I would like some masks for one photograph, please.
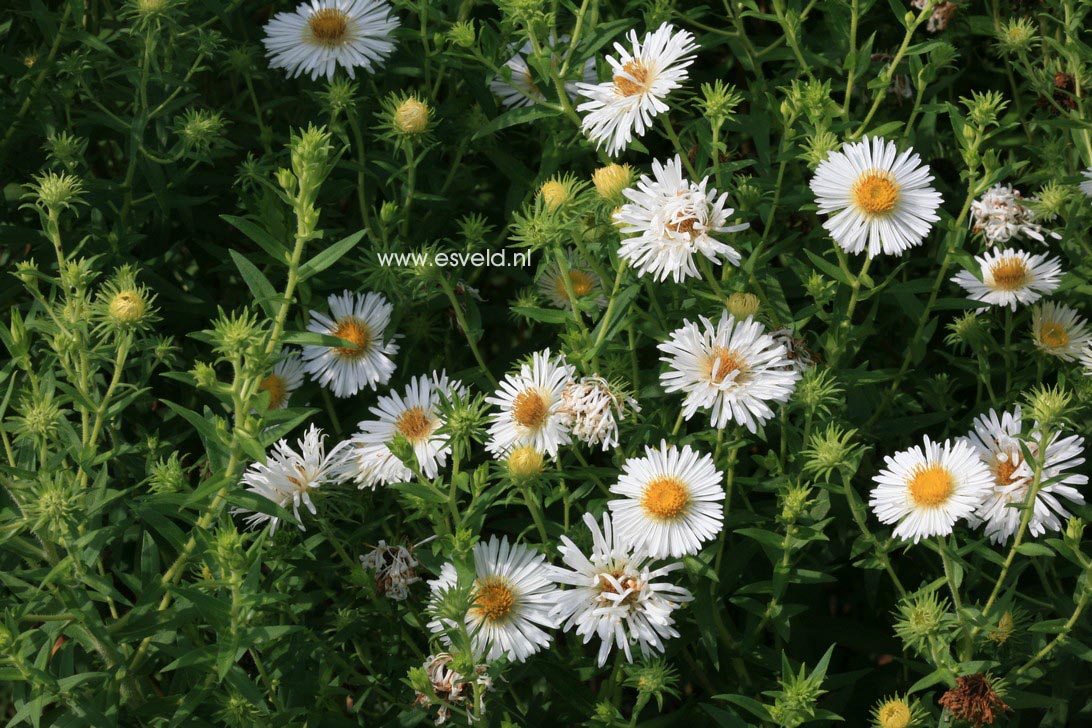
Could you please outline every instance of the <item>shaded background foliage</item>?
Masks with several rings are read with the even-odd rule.
[[[52,560],[34,541],[46,539],[8,492],[0,502],[5,662],[0,702],[13,720],[52,724],[411,724],[427,720],[402,678],[429,653],[421,584],[407,603],[388,602],[355,562],[375,541],[410,542],[432,533],[428,504],[411,495],[336,489],[324,494],[321,527],[237,538],[226,510],[207,532],[193,527],[212,497],[208,441],[227,414],[217,398],[180,373],[212,358],[208,340],[193,336],[219,315],[254,303],[230,251],[246,256],[282,291],[284,266],[222,216],[246,217],[284,243],[296,225],[292,213],[262,180],[286,164],[290,129],[326,124],[341,155],[318,198],[324,246],[362,229],[361,188],[372,231],[346,257],[300,285],[287,328],[303,331],[306,309],[341,289],[381,291],[394,302],[403,348],[392,388],[425,371],[443,368],[488,391],[438,282],[416,270],[381,267],[378,252],[422,249],[495,250],[509,243],[511,221],[551,175],[570,171],[584,180],[602,161],[561,112],[505,113],[487,87],[494,72],[454,40],[453,22],[474,21],[481,57],[502,64],[519,36],[517,3],[431,2],[394,4],[402,23],[395,52],[378,74],[359,76],[349,95],[266,68],[260,44],[263,23],[288,2],[22,1],[0,16],[3,211],[0,257],[6,272],[33,258],[51,276],[54,254],[34,211],[21,206],[24,184],[47,168],[81,178],[87,204],[63,219],[67,254],[89,257],[100,272],[136,264],[161,316],[127,375],[133,395],[111,416],[95,471],[105,481],[103,501],[79,506],[91,525],[67,559]],[[782,674],[782,655],[813,668],[834,644],[820,705],[860,726],[877,698],[905,690],[934,670],[905,649],[892,630],[896,599],[874,552],[889,553],[910,589],[938,578],[936,554],[862,541],[835,478],[805,472],[805,408],[798,404],[762,438],[720,439],[697,418],[682,429],[697,442],[732,453],[737,500],[726,523],[728,544],[715,561],[688,559],[695,600],[667,654],[680,679],[654,726],[694,719],[743,726],[756,718],[722,693],[768,701]],[[809,348],[829,359],[850,276],[833,258],[807,189],[814,138],[822,130],[843,137],[860,127],[906,33],[902,3],[861,2],[856,53],[849,42],[853,4],[826,0],[764,3],[596,3],[579,55],[599,56],[629,28],[650,29],[667,19],[697,34],[701,48],[686,89],[672,95],[676,123],[699,170],[710,159],[710,130],[701,113],[700,84],[720,80],[738,88],[742,102],[725,124],[717,169],[749,231],[738,238],[768,296],[766,317],[802,329]],[[882,94],[867,131],[903,137],[930,164],[945,200],[946,226],[966,195],[968,162],[981,165],[974,180],[1018,182],[1030,189],[1072,182],[1091,161],[1086,93],[1091,58],[1079,3],[962,3],[944,29],[919,29],[893,75],[927,81],[919,98]],[[806,418],[857,428],[848,473],[862,494],[885,454],[905,447],[918,432],[961,434],[983,406],[979,363],[944,345],[942,328],[971,306],[946,283],[914,346],[909,370],[885,416],[872,423],[918,319],[944,251],[937,232],[928,244],[872,274],[891,278],[884,293],[862,303],[834,390]],[[569,634],[563,646],[503,671],[488,717],[527,725],[585,723],[606,695],[629,715],[633,690],[614,692]],[[508,305],[534,281],[534,268],[443,270],[495,376],[529,350],[580,340],[541,313],[519,317]],[[1089,717],[1088,649],[1076,638],[1047,676],[1010,694],[1014,725],[1078,725]],[[1050,551],[1021,566],[1017,604],[1045,620],[1072,613],[1073,586],[1087,571]],[[429,102],[436,123],[422,144],[411,214],[405,212],[406,159],[382,132],[383,100],[411,89]],[[679,401],[659,391],[656,347],[667,331],[642,322],[636,358],[644,416],[624,433],[627,446],[655,442],[673,426]],[[1071,300],[1089,296],[1088,202],[1075,193],[1052,203]],[[374,400],[371,392],[337,404],[310,382],[295,396],[329,432],[346,435]],[[961,133],[971,92],[999,91],[1009,104],[986,148],[969,151]],[[1016,402],[1024,386],[1061,381],[1086,402],[1089,387],[1070,371],[1034,361],[1024,340],[1002,406]],[[480,531],[519,534],[530,526],[526,511],[497,484],[470,519]],[[709,298],[680,285],[640,289],[639,308],[656,296],[673,324],[710,310]],[[964,584],[971,591],[988,589],[997,561],[979,536],[966,537]],[[1046,37],[1018,61],[1000,51],[999,34],[1010,17],[1027,17]],[[593,476],[611,480],[621,460],[592,452],[588,466],[566,457],[564,476],[575,493]],[[656,133],[636,143],[623,159],[640,168],[674,153],[671,141]],[[29,321],[42,312],[13,277],[0,290],[3,307]],[[22,390],[14,354],[4,367],[5,429]],[[989,655],[1004,666],[1043,641],[1023,624],[1025,642]],[[192,534],[197,548],[176,584],[161,581]],[[784,518],[789,485],[816,485],[804,508]],[[557,1],[540,7],[568,28],[578,7]],[[59,479],[73,474],[60,438],[49,465]],[[630,353],[622,340],[608,353],[608,366],[628,372]],[[422,548],[423,571],[436,574],[446,555]],[[35,476],[22,466],[3,468],[6,487]],[[32,355],[45,371],[55,368],[44,336]],[[210,435],[163,401],[175,402],[215,431]],[[855,77],[855,102],[841,115],[848,75]],[[994,377],[1003,354],[998,346],[983,354]],[[559,532],[562,504],[550,496],[547,511]],[[726,280],[726,290],[748,289],[743,276]],[[609,263],[610,236],[593,242]]]

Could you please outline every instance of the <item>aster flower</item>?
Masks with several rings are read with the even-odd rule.
[[[688,321],[657,347],[667,356],[660,357],[669,367],[659,378],[666,392],[685,391],[683,415],[688,421],[700,409],[711,409],[711,426],[722,429],[733,420],[753,433],[775,414],[770,405],[787,402],[800,376],[783,345],[764,332],[763,326],[749,317],[740,323],[724,310],[715,326],[709,319],[699,316],[699,324]]]
[[[623,650],[628,662],[633,662],[632,645],[639,647],[642,656],[647,658],[664,651],[664,640],[678,636],[671,613],[682,603],[694,599],[688,590],[658,579],[684,566],[679,561],[655,569],[651,569],[649,556],[642,548],[636,549],[616,538],[609,515],[602,514],[602,531],[592,514],[585,513],[583,520],[593,536],[592,550],[587,557],[566,535],[561,537],[560,551],[566,568],[554,567],[552,571],[555,582],[575,587],[558,593],[551,615],[561,621],[561,628],[567,631],[575,628],[586,644],[594,637],[599,638],[598,665],[602,668],[614,646]]]
[[[560,410],[563,404],[563,393],[573,380],[575,368],[567,364],[563,355],[550,359],[550,349],[533,354],[530,364],[524,362],[518,373],[508,373],[500,384],[500,389],[485,401],[497,407],[498,411],[491,414],[490,439],[486,446],[488,452],[499,457],[518,445],[530,445],[553,456],[561,445],[566,444],[572,439],[567,420]]]
[[[921,244],[939,218],[936,211],[942,202],[941,196],[930,185],[933,179],[929,169],[911,148],[899,154],[894,144],[879,137],[865,137],[862,141],[845,145],[841,151],[831,153],[819,166],[810,184],[821,214],[833,214],[823,225],[842,249],[853,254],[864,252],[870,257],[880,254],[900,255],[910,248]]]
[[[770,337],[776,342],[784,347],[786,351],[786,356],[795,370],[801,373],[814,366],[815,362],[812,354],[806,346],[804,339],[796,337],[792,327],[781,327],[770,332]]]
[[[1092,167],[1089,167],[1081,173],[1086,179],[1080,183],[1079,188],[1085,195],[1092,197]]]
[[[302,348],[306,371],[316,380],[328,387],[340,398],[354,395],[366,385],[375,390],[377,385],[386,384],[395,370],[395,365],[391,358],[398,352],[398,346],[393,339],[384,343],[385,330],[390,321],[393,306],[379,293],[355,294],[346,290],[340,296],[333,294],[327,298],[332,318],[314,310],[310,310],[309,331],[348,340],[352,346],[323,346],[309,345]]]
[[[639,413],[640,407],[636,400],[596,374],[572,383],[564,390],[561,411],[568,420],[568,424],[574,436],[589,445],[594,446],[601,443],[604,452],[618,446],[618,421],[624,418],[628,409]]]
[[[581,112],[589,112],[583,117],[582,127],[586,135],[599,146],[606,145],[607,154],[615,156],[627,148],[634,136],[642,137],[652,125],[654,116],[670,110],[664,100],[670,92],[681,87],[688,77],[687,67],[694,61],[693,52],[698,49],[693,35],[686,30],[678,30],[665,22],[655,32],[648,33],[641,42],[633,30],[628,34],[629,49],[618,43],[613,44],[618,57],[607,56],[606,60],[612,69],[612,80],[597,84],[577,83],[578,92],[588,99],[576,108]]]
[[[938,703],[945,708],[958,720],[965,721],[976,728],[988,725],[993,725],[998,718],[1011,709],[1004,702],[1001,695],[1004,691],[1004,681],[996,680],[987,674],[978,673],[970,675],[958,677],[954,688],[948,690],[938,699]]]
[[[394,392],[379,398],[375,406],[368,408],[375,418],[358,422],[359,431],[350,438],[337,474],[342,481],[354,481],[362,488],[408,481],[413,478],[413,472],[387,447],[400,435],[410,443],[422,474],[429,479],[435,478],[446,463],[450,450],[447,436],[435,433],[443,425],[439,412],[442,397],[448,399],[455,395],[465,396],[467,390],[459,381],[449,381],[445,372],[423,375],[411,380],[402,394]]]
[[[970,224],[974,232],[983,234],[987,241],[987,246],[996,243],[1006,243],[1015,237],[1025,237],[1044,243],[1047,236],[1060,240],[1062,235],[1048,230],[1033,221],[1036,215],[1033,209],[1022,204],[1023,197],[1020,192],[1012,187],[998,184],[993,186],[979,199],[972,203]]]
[[[685,445],[681,449],[662,441],[659,449],[645,448],[646,456],[627,459],[617,483],[610,488],[610,492],[623,497],[608,503],[613,518],[617,540],[645,550],[651,558],[677,557],[700,552],[703,543],[716,537],[723,528],[723,475],[715,466],[711,456],[701,454]]]
[[[698,184],[683,179],[681,158],[677,155],[665,164],[653,160],[651,177],[643,174],[635,189],[627,189],[622,192],[629,201],[613,215],[622,233],[631,236],[623,240],[618,254],[638,271],[639,278],[647,273],[660,282],[671,276],[676,283],[688,277],[701,277],[693,259],[696,253],[719,265],[724,260],[737,266],[741,258],[738,251],[713,237],[712,233],[736,232],[747,228],[750,224],[725,225],[734,210],[726,206],[727,192],[718,197],[716,188],[708,188],[708,176]]]
[[[951,279],[966,290],[970,299],[993,305],[1008,306],[1015,311],[1018,303],[1027,305],[1035,302],[1042,296],[1051,294],[1059,285],[1062,273],[1060,262],[1056,257],[1047,259],[1045,254],[1033,255],[1023,251],[1006,249],[995,249],[975,258],[980,267],[981,279],[969,271],[962,271]]]
[[[598,308],[604,308],[607,304],[607,300],[603,293],[602,280],[571,249],[567,254],[568,277],[572,290],[578,301],[593,301]],[[565,310],[570,310],[571,306],[568,289],[559,263],[552,259],[546,266],[537,283],[538,290],[554,307]]]
[[[871,491],[869,505],[881,523],[896,525],[893,533],[896,537],[916,543],[923,538],[949,534],[958,520],[971,518],[989,492],[993,479],[989,470],[970,443],[962,439],[940,443],[933,442],[926,436],[923,444],[884,458],[887,467],[872,479],[878,486]]]
[[[298,452],[292,449],[287,440],[280,440],[269,454],[265,463],[252,463],[242,476],[241,483],[250,492],[261,496],[285,509],[290,506],[301,531],[305,529],[300,518],[300,505],[304,506],[314,515],[317,511],[311,499],[311,492],[332,481],[331,474],[340,457],[339,446],[327,453],[325,449],[325,435],[315,425],[311,425],[304,437],[297,442]],[[251,513],[245,519],[248,526],[254,528],[269,522],[271,535],[279,527],[280,518],[264,513],[239,508],[233,513]]]
[[[331,81],[339,64],[353,78],[358,67],[369,73],[394,50],[391,34],[400,25],[390,5],[382,0],[312,0],[300,4],[294,12],[278,12],[265,27],[264,43],[273,68],[284,68],[292,78],[306,73],[315,81],[322,75]]]
[[[447,652],[428,656],[422,667],[432,692],[432,696],[418,690],[415,694],[414,705],[427,708],[432,705],[434,697],[440,700],[437,710],[436,725],[443,725],[451,716],[451,707],[461,707],[465,709],[467,720],[470,722],[474,706],[475,686],[479,687],[476,707],[478,714],[485,713],[485,692],[492,689],[493,682],[488,673],[488,666],[484,664],[475,665],[473,675],[465,676],[453,669],[454,656]]]
[[[1032,335],[1037,348],[1045,353],[1059,358],[1065,361],[1076,361],[1082,350],[1092,342],[1086,320],[1078,315],[1075,309],[1049,301],[1045,301],[1032,309]]]
[[[473,585],[473,602],[465,616],[465,627],[473,637],[474,650],[491,662],[505,654],[510,660],[521,662],[550,643],[551,636],[541,627],[554,628],[555,620],[548,615],[556,596],[556,590],[543,556],[520,544],[509,544],[507,537],[498,540],[494,535],[487,543],[478,543],[473,551],[476,578]],[[458,579],[454,564],[445,563],[438,578],[429,582],[435,604],[445,592],[456,587]],[[445,631],[445,622],[438,618],[428,624],[433,634]]]
[[[513,44],[509,50],[515,54],[503,65],[511,71],[510,79],[497,74],[490,83],[490,89],[501,101],[506,108],[520,108],[532,106],[545,100],[545,96],[535,83],[532,71],[526,59],[532,52],[532,44],[528,40],[517,52]],[[590,58],[585,61],[582,76],[583,82],[589,84],[594,83],[596,79],[595,59]],[[570,99],[575,99],[578,94],[577,83],[573,81],[566,81],[565,90]],[[555,49],[551,56],[551,61],[561,61],[561,55]],[[560,43],[551,45],[567,45],[569,36],[562,36]]]
[[[974,520],[984,523],[985,532],[995,544],[1008,541],[1018,530],[1022,515],[1018,507],[1026,502],[1028,490],[1034,481],[1035,461],[1025,461],[1021,441],[1035,459],[1043,457],[1040,484],[1028,525],[1031,536],[1039,536],[1048,531],[1060,531],[1065,520],[1071,516],[1064,506],[1063,501],[1083,506],[1085,497],[1073,486],[1085,486],[1089,476],[1071,471],[1084,464],[1083,438],[1076,436],[1061,437],[1059,433],[1054,433],[1042,456],[1042,437],[1036,428],[1031,436],[1024,435],[1021,408],[1017,405],[1012,413],[1005,412],[999,416],[993,409],[977,418],[968,439],[991,474],[991,488],[978,509]]]
[[[302,385],[304,376],[304,365],[297,350],[285,353],[274,366],[272,372],[260,382],[259,389],[269,394],[268,409],[272,410],[284,408],[287,404],[292,394]]]
[[[377,546],[367,554],[359,557],[363,570],[374,572],[375,583],[378,590],[392,600],[403,601],[408,597],[410,585],[421,581],[416,572],[419,562],[412,551],[435,538],[434,536],[408,548],[404,546],[388,546],[384,540],[380,540]]]

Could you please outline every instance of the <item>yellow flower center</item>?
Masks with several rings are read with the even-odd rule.
[[[582,271],[572,269],[569,273],[569,278],[573,292],[577,298],[581,298],[590,293],[594,286],[594,281],[590,276]],[[558,295],[563,300],[568,299],[568,292],[565,285],[564,278],[559,275],[556,279],[555,284],[555,288]]]
[[[287,398],[287,383],[283,378],[276,374],[270,374],[261,381],[259,388],[269,394],[269,409],[279,409],[284,406]]]
[[[432,424],[430,419],[421,407],[413,407],[404,411],[397,419],[395,425],[397,430],[411,442],[415,442],[423,439],[431,432]]]
[[[661,476],[652,480],[646,485],[641,502],[642,509],[651,518],[663,520],[673,520],[684,512],[690,500],[688,490],[680,480],[672,476]]]
[[[1020,458],[1014,457],[1010,454],[1009,459],[998,462],[995,472],[995,480],[998,485],[1006,486],[1010,484],[1014,481],[1014,472],[1018,469],[1022,462]]]
[[[903,700],[891,700],[884,704],[879,710],[877,716],[879,724],[881,728],[907,728],[910,724],[912,715],[909,707]]]
[[[711,382],[718,385],[724,381],[727,376],[733,372],[740,372],[735,381],[740,381],[747,368],[746,360],[736,352],[719,346],[715,346],[709,356],[706,363],[706,374]]]
[[[513,402],[512,415],[517,423],[527,428],[536,429],[542,425],[548,413],[548,404],[545,398],[536,390],[529,389],[521,392],[516,396]]]
[[[349,15],[342,10],[337,8],[324,8],[312,14],[308,20],[308,24],[313,38],[317,43],[327,46],[338,46],[345,40],[348,33],[348,27]]]
[[[1023,287],[1028,277],[1028,269],[1022,258],[1016,257],[1006,257],[996,262],[990,270],[994,288],[1004,291],[1011,291]]]
[[[870,215],[881,215],[891,212],[898,202],[899,188],[890,172],[882,171],[870,171],[861,175],[854,183],[851,190],[853,201],[857,207]]]
[[[694,228],[698,221],[696,217],[690,216],[678,221],[666,224],[665,227],[674,232],[689,234],[693,232]]]
[[[627,606],[637,601],[640,582],[632,576],[623,577],[623,571],[611,571],[610,575],[613,580],[604,575],[600,577],[599,588],[599,596],[596,601],[604,605],[616,605]],[[607,598],[601,595],[608,594],[619,595],[627,591],[631,592],[620,601]],[[621,591],[615,587],[615,582],[621,585]]]
[[[918,506],[933,508],[946,502],[954,490],[954,485],[950,474],[947,469],[937,463],[927,466],[919,466],[915,471],[909,483],[910,494]]]
[[[502,620],[510,614],[515,604],[515,595],[504,578],[496,576],[492,576],[479,580],[474,604],[471,609],[471,613],[487,621],[496,622]]]
[[[621,75],[614,76],[613,80],[616,90],[623,96],[628,97],[644,93],[648,90],[649,80],[648,71],[641,61],[634,59],[625,64],[623,69],[631,78]]]
[[[352,342],[353,346],[333,347],[334,354],[341,358],[355,360],[365,355],[371,347],[372,341],[372,334],[367,324],[352,317],[348,317],[337,322],[336,328],[332,331],[330,335]]]
[[[1040,330],[1040,341],[1046,346],[1052,348],[1058,348],[1066,346],[1069,342],[1070,338],[1064,326],[1059,323],[1051,322],[1043,325]]]

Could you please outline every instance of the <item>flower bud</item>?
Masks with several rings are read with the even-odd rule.
[[[597,193],[602,199],[616,203],[622,199],[622,192],[632,184],[634,175],[632,168],[627,164],[620,164],[614,163],[598,169],[593,173],[592,180]]]
[[[755,315],[759,311],[760,305],[760,301],[757,296],[751,293],[743,292],[734,292],[727,299],[725,304],[729,314],[738,320],[742,320]]]
[[[509,476],[514,480],[533,480],[542,473],[544,469],[543,453],[531,446],[526,445],[518,447],[511,451],[506,459],[506,465]]]
[[[392,119],[392,127],[399,134],[407,137],[418,136],[426,132],[430,123],[431,109],[426,103],[413,96],[409,96],[401,100],[393,110]]]

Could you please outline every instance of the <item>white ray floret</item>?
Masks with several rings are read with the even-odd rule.
[[[683,416],[688,420],[700,410],[711,410],[711,426],[721,429],[733,420],[753,433],[775,414],[771,406],[787,402],[801,376],[784,346],[765,333],[763,326],[751,318],[739,322],[724,310],[715,326],[709,319],[700,316],[698,323],[688,321],[657,347],[666,355],[660,358],[669,367],[659,378],[666,392],[684,391]]]
[[[563,354],[551,359],[550,350],[546,349],[533,355],[530,363],[523,363],[518,372],[507,374],[494,395],[487,397],[486,401],[496,407],[497,411],[491,414],[490,439],[486,446],[487,451],[498,457],[505,455],[516,446],[529,445],[554,457],[560,446],[570,442],[571,436],[568,421],[561,411],[564,390],[573,382],[575,368],[566,363]]]
[[[1034,342],[1039,350],[1066,361],[1076,361],[1083,351],[1092,341],[1092,335],[1089,331],[1087,320],[1080,316],[1076,310],[1070,307],[1050,301],[1045,301],[1032,309],[1032,333]]]
[[[648,274],[660,282],[670,277],[676,282],[701,275],[695,263],[699,255],[718,265],[726,262],[737,266],[742,258],[736,249],[717,239],[713,234],[736,232],[750,227],[748,223],[726,225],[734,210],[726,206],[727,192],[717,197],[717,189],[708,188],[708,176],[698,184],[684,179],[680,157],[676,156],[665,164],[653,160],[652,176],[642,175],[635,188],[628,188],[622,193],[629,201],[614,214],[614,219],[625,236],[618,254],[637,271],[639,277]]]
[[[931,185],[933,178],[929,169],[911,148],[899,154],[896,146],[880,137],[865,138],[861,141],[847,144],[840,151],[831,153],[819,166],[810,184],[818,205],[818,212],[830,216],[823,225],[842,249],[851,254],[866,252],[870,258],[880,254],[900,255],[910,248],[921,244],[939,218],[936,211],[942,202],[941,196]]]
[[[305,369],[299,351],[286,351],[274,366],[272,372],[260,382],[259,389],[268,394],[268,410],[274,410],[286,407],[291,396],[303,383]]]
[[[459,381],[449,381],[445,371],[421,376],[410,381],[403,393],[392,392],[379,398],[375,406],[368,408],[375,418],[358,422],[359,431],[349,439],[338,473],[339,480],[354,482],[361,488],[408,481],[414,477],[413,472],[388,447],[399,434],[411,444],[421,474],[430,479],[435,478],[446,463],[450,450],[447,436],[436,432],[443,424],[439,411],[442,397],[449,399],[456,393],[464,396],[466,389]]]
[[[628,662],[633,662],[634,645],[645,658],[664,652],[664,641],[678,636],[671,613],[681,605],[694,599],[688,590],[661,579],[684,565],[680,561],[653,569],[649,555],[641,548],[636,549],[616,537],[609,514],[602,514],[602,530],[592,514],[585,513],[583,519],[591,533],[593,541],[590,553],[586,555],[566,536],[561,537],[561,552],[565,566],[552,568],[554,581],[573,587],[558,593],[551,614],[561,622],[561,628],[567,631],[574,628],[586,645],[594,637],[599,639],[598,664],[602,668],[614,646],[622,650]]]
[[[623,497],[608,503],[612,516],[617,540],[646,550],[652,558],[677,557],[698,553],[704,543],[716,537],[723,527],[723,475],[715,466],[711,456],[692,450],[688,444],[680,448],[662,441],[658,449],[645,446],[646,456],[628,459],[616,484],[611,487],[610,492]]]
[[[579,112],[587,112],[582,121],[583,132],[599,147],[605,145],[607,153],[614,156],[625,150],[634,138],[643,136],[652,125],[654,117],[669,110],[665,100],[669,93],[681,87],[688,77],[687,67],[693,62],[697,47],[692,34],[664,22],[656,31],[646,34],[643,40],[638,40],[636,32],[631,30],[628,36],[629,48],[615,42],[616,57],[607,55],[606,60],[612,69],[611,80],[597,84],[577,83],[578,92],[589,100],[576,107]]]
[[[1083,450],[1084,439],[1075,435],[1064,437],[1055,432],[1043,453],[1043,439],[1036,425],[1030,434],[1025,434],[1021,408],[1017,405],[1013,412],[1004,412],[1000,416],[993,410],[978,417],[968,438],[991,473],[992,487],[976,512],[974,520],[983,523],[986,534],[995,543],[1007,542],[1018,531],[1022,515],[1020,507],[1027,501],[1029,489],[1034,484],[1036,463],[1042,457],[1040,483],[1028,524],[1028,531],[1033,538],[1049,531],[1060,531],[1070,515],[1063,501],[1082,506],[1086,501],[1076,486],[1087,486],[1088,475],[1070,471],[1084,464]],[[1027,448],[1033,460],[1026,459],[1021,443]]]
[[[520,544],[509,544],[507,537],[498,539],[493,535],[487,543],[478,543],[473,550],[475,577],[472,594],[472,603],[465,616],[465,627],[473,637],[473,646],[478,655],[488,660],[497,659],[503,655],[514,661],[521,662],[550,644],[551,636],[543,628],[555,628],[556,620],[548,614],[555,603],[557,590],[543,556]],[[446,592],[457,586],[458,578],[454,564],[445,563],[438,578],[429,582],[433,597],[433,611]],[[436,617],[428,625],[433,634],[454,626]],[[442,639],[449,642],[446,634]]]
[[[1009,249],[995,249],[975,258],[980,268],[978,275],[965,269],[950,279],[965,289],[970,299],[997,306],[1009,306],[1014,312],[1019,304],[1028,305],[1053,292],[1059,286],[1062,274],[1061,264],[1057,257],[1049,258],[1044,254],[1030,254],[1024,251]]]
[[[509,48],[514,54],[504,65],[511,73],[510,79],[498,74],[490,83],[490,89],[507,109],[529,107],[546,100],[544,94],[535,82],[533,72],[527,60],[532,52],[532,44],[528,40],[517,52],[515,44]],[[596,77],[595,58],[588,58],[583,65],[582,81],[587,84],[595,83]],[[578,97],[577,81],[566,81],[564,85],[566,93],[572,101]],[[550,60],[561,65],[563,54],[554,49]],[[569,41],[569,36],[563,36],[559,44],[550,44],[566,48]]]
[[[872,479],[878,485],[872,490],[869,505],[881,523],[895,524],[894,536],[916,543],[923,538],[949,535],[959,519],[970,519],[989,493],[993,480],[991,473],[970,443],[963,439],[947,440],[943,443],[932,442],[926,435],[923,444],[884,458],[886,467]]]
[[[304,506],[314,515],[317,511],[311,497],[312,492],[325,484],[333,481],[332,473],[340,458],[340,445],[327,453],[325,447],[325,436],[316,425],[312,425],[297,443],[298,450],[293,450],[285,438],[276,443],[264,463],[253,462],[242,476],[241,483],[248,491],[261,496],[285,509],[291,508],[300,529],[305,530],[300,516],[300,507]],[[280,518],[265,513],[235,508],[234,513],[249,513],[245,520],[249,527],[257,527],[269,522],[271,535],[279,527]]]
[[[394,50],[392,34],[400,25],[389,4],[383,0],[312,0],[300,4],[294,12],[279,12],[266,24],[264,41],[271,68],[284,68],[291,78],[307,73],[314,81],[323,76],[332,81],[337,66],[344,68],[350,78],[355,78],[355,69],[360,68],[370,73]]]
[[[347,340],[352,345],[338,346],[307,345],[303,349],[305,368],[312,378],[331,389],[337,397],[349,397],[367,386],[374,390],[379,385],[386,384],[396,368],[392,358],[399,351],[393,337],[385,341],[385,333],[394,307],[379,293],[355,294],[345,290],[341,295],[331,294],[328,299],[330,316],[311,309],[308,327],[309,331]]]

